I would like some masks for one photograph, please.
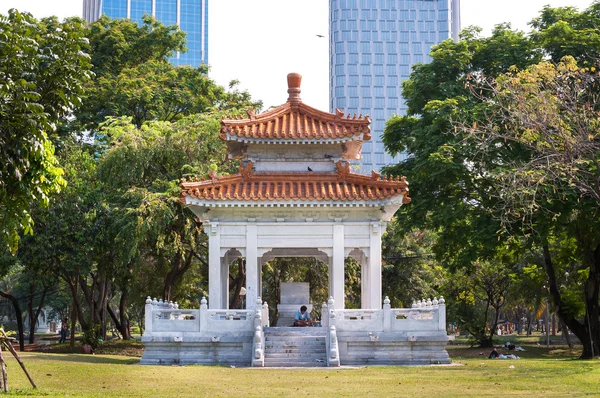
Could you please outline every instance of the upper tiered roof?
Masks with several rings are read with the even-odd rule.
[[[312,140],[341,142],[355,140],[370,140],[370,120],[368,116],[344,116],[343,112],[338,109],[334,115],[311,107],[303,103],[300,98],[300,88],[301,78],[299,74],[292,73],[288,75],[288,89],[289,97],[286,103],[276,108],[258,115],[253,112],[248,112],[248,119],[222,119],[221,124],[221,139],[229,141],[261,142],[289,140],[298,141]]]

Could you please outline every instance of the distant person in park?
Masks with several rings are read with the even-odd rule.
[[[60,336],[59,343],[65,343],[67,337],[68,331],[66,322],[62,322],[61,328],[59,334],[60,332]]]
[[[494,348],[492,352],[490,354],[488,358],[490,359],[494,359],[499,357],[499,355],[498,351]]]
[[[307,307],[303,305],[304,306],[301,306],[300,310],[296,311],[294,321],[294,326],[303,327],[309,326],[313,326],[313,323],[308,312],[307,311]]]

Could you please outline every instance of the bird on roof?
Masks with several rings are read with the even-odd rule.
[[[310,172],[314,171],[309,167],[307,168],[309,172]]]

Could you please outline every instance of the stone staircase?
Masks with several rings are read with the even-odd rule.
[[[276,327],[272,328],[265,328],[265,367],[327,367],[326,352],[326,329],[319,327]]]

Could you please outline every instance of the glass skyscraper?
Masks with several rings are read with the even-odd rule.
[[[203,63],[208,64],[208,0],[83,0],[83,17],[90,23],[100,18],[103,13],[112,18],[129,18],[141,24],[144,14],[151,15],[166,25],[178,25],[186,34],[188,52],[184,53],[178,53],[169,60],[175,65],[189,65],[196,67]]]
[[[382,140],[386,120],[394,114],[402,114],[407,110],[401,95],[401,82],[409,78],[412,64],[430,61],[429,53],[431,46],[449,38],[457,39],[460,26],[460,0],[330,0],[330,61],[330,111],[334,112],[337,107],[346,113],[367,115],[371,117],[372,142],[365,142],[362,150],[363,158],[360,162],[361,173],[367,173],[398,161],[385,152]]]

